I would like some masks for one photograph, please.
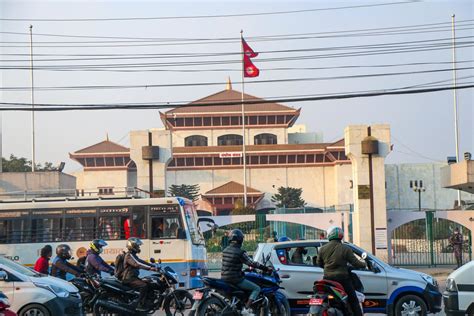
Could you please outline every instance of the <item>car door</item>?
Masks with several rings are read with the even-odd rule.
[[[311,295],[314,282],[323,278],[323,269],[315,265],[319,246],[319,242],[318,244],[292,245],[287,248],[282,248],[276,249],[280,277],[282,281],[281,287],[282,286],[289,300],[290,306],[293,309],[306,308],[307,310],[309,301],[308,295]],[[305,251],[305,253],[301,255],[303,260],[295,260],[295,258],[300,258],[299,254],[295,256],[295,252],[302,251],[297,249],[302,247]]]
[[[369,257],[365,260],[369,263],[371,270],[367,269],[361,269],[353,270],[354,273],[358,275],[364,287],[364,294],[366,298],[364,305],[364,311],[376,311],[379,309],[385,309],[387,298],[387,285],[386,274],[385,270]],[[355,255],[361,260],[361,256],[362,254],[359,249],[351,247]]]

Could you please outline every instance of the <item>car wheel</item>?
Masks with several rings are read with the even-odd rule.
[[[424,301],[419,297],[415,295],[407,295],[400,298],[397,302],[395,306],[395,316],[423,316],[427,315],[427,307]]]
[[[25,307],[20,311],[19,316],[51,316],[51,314],[47,308],[42,305],[38,304],[30,304]]]

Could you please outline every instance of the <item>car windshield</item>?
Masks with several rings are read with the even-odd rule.
[[[11,260],[4,257],[0,257],[0,265],[2,265],[9,269],[29,277],[37,277],[41,276],[41,274],[36,272],[17,263]]]

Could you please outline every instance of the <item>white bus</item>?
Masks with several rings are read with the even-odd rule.
[[[103,257],[109,263],[114,262],[115,258],[126,247],[126,239],[130,237],[140,237],[144,243],[140,255],[145,261],[150,258],[161,259],[164,265],[169,266],[178,273],[181,287],[192,288],[202,285],[199,276],[208,274],[206,251],[204,239],[200,231],[196,212],[192,203],[186,199],[172,197],[143,199],[123,198],[54,200],[39,200],[28,202],[0,202],[0,254],[27,266],[33,266],[38,257],[40,249],[47,244],[53,246],[53,258],[57,244],[67,243],[72,249],[75,260],[85,255],[91,240],[101,238],[107,241],[108,245],[104,250]]]

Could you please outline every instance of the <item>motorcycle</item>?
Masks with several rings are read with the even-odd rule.
[[[95,301],[97,292],[97,290],[100,286],[99,277],[87,274],[84,274],[83,276],[75,278],[70,281],[79,291],[82,300],[85,313],[92,313],[93,311]]]
[[[348,297],[342,285],[337,282],[323,279],[314,283],[313,291],[314,293],[310,298],[309,302],[310,308],[309,312],[306,316],[343,316],[349,314],[348,308],[350,308],[348,302]],[[358,276],[349,268],[350,277],[357,295],[360,305],[361,310],[363,311],[363,303],[365,299],[363,285]],[[368,256],[363,254],[363,260]]]
[[[185,311],[191,308],[193,302],[192,295],[187,291],[183,289],[177,289],[178,281],[178,277],[175,271],[169,267],[162,268],[158,265],[154,265],[158,268],[158,272],[150,275],[142,279],[150,285],[150,290],[147,294],[146,301],[147,310],[142,313],[137,313],[136,310],[138,303],[139,292],[134,289],[122,284],[117,278],[108,278],[100,280],[100,284],[97,290],[97,294],[94,300],[94,306],[93,310],[96,315],[101,315],[109,313],[115,313],[121,315],[141,315],[152,314],[160,309],[164,309],[166,316],[177,315],[185,315]],[[154,259],[150,259],[151,263],[155,263]]]
[[[195,302],[191,310],[189,315],[208,316],[216,315],[229,316],[234,316],[241,315],[241,311],[248,299],[249,293],[241,290],[233,285],[219,279],[204,277],[202,280],[206,286],[195,291],[193,298]],[[270,273],[263,273],[263,271],[251,270],[246,270],[244,274],[246,279],[260,286],[261,290],[259,295],[252,305],[253,310],[260,316],[272,315],[285,316],[290,316],[291,314],[289,303],[286,297],[280,290],[280,285],[281,281],[277,271],[273,271]],[[263,259],[264,266],[269,261],[270,255]]]

